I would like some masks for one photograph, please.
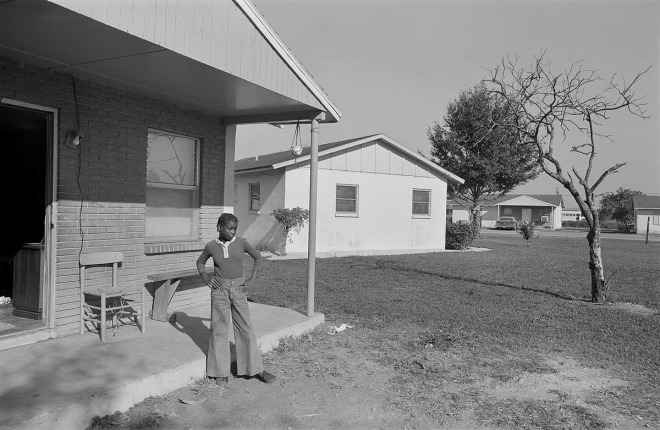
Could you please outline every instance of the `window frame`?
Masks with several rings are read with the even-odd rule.
[[[513,216],[513,208],[511,207],[503,207],[501,216]]]
[[[251,182],[253,183],[248,183],[248,212],[250,213],[254,213],[259,214],[262,206],[261,201],[261,183],[259,182]],[[258,195],[259,208],[253,208],[253,194],[252,190],[255,185],[259,187]]]
[[[147,205],[145,200],[145,229],[144,233],[145,243],[168,242],[184,242],[198,240],[199,228],[200,192],[201,148],[201,139],[197,137],[176,133],[161,129],[149,128],[147,139],[147,148],[149,144],[149,134],[154,133],[164,134],[191,140],[194,142],[193,147],[194,155],[193,153],[194,185],[169,184],[158,182],[145,181],[145,198],[149,188],[156,188],[187,191],[193,191],[192,198],[191,235],[173,236],[148,236],[146,231],[147,217]]]
[[[359,185],[355,184],[345,184],[335,183],[335,217],[351,217],[355,218],[359,217]],[[349,211],[339,211],[337,208],[337,203],[339,198],[337,192],[339,187],[350,187],[355,189],[355,211],[347,212]],[[353,199],[348,199],[342,198],[340,200],[353,201]]]
[[[432,189],[413,188],[411,198],[411,210],[413,218],[422,218],[426,219],[431,218],[432,213],[431,209],[432,201]],[[415,213],[414,208],[416,203],[421,203],[419,202],[415,202],[414,198],[416,190],[418,192],[423,192],[427,193],[428,197],[428,202],[426,202],[428,209],[426,213]],[[423,203],[425,202],[420,202]]]

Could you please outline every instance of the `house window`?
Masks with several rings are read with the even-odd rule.
[[[252,211],[259,211],[261,207],[260,200],[260,183],[250,183],[249,186],[250,201],[250,205],[249,210]]]
[[[413,190],[412,207],[412,212],[413,216],[417,215],[426,216],[430,216],[430,204],[431,190]]]
[[[358,185],[336,185],[336,215],[348,215],[357,216],[358,210]]]
[[[513,208],[509,207],[504,207],[503,210],[503,215],[506,216],[512,216],[513,214]]]
[[[653,218],[653,225],[660,225],[660,214],[656,214],[654,211]]]
[[[183,240],[196,238],[197,233],[199,170],[199,141],[193,137],[182,136],[156,130],[149,130],[148,136],[147,174],[145,222],[145,236],[149,239]]]

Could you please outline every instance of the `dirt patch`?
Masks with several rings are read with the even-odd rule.
[[[285,339],[275,351],[264,356],[265,368],[278,376],[275,384],[264,384],[254,379],[233,378],[225,390],[208,381],[201,381],[192,386],[180,389],[164,397],[147,399],[127,412],[97,419],[91,428],[176,429],[180,428],[197,429],[217,428],[250,429],[410,428],[457,429],[557,428],[598,429],[614,428],[639,429],[660,428],[641,417],[623,413],[620,399],[626,398],[627,381],[605,370],[586,367],[570,357],[539,358],[533,355],[523,357],[498,350],[486,359],[476,358],[471,349],[476,341],[472,333],[458,329],[430,331],[413,326],[371,329],[355,324],[353,328],[335,334],[332,325],[327,325],[297,339]]]
[[[525,414],[532,416],[536,413],[536,419],[549,419],[575,425],[579,428],[600,428],[617,427],[629,429],[651,428],[651,426],[640,417],[628,417],[614,413],[595,400],[600,397],[618,397],[624,395],[628,382],[613,375],[609,372],[602,369],[584,367],[574,360],[559,357],[545,361],[552,371],[539,373],[522,372],[514,381],[503,383],[483,380],[485,385],[491,382],[491,386],[483,389],[483,394],[489,398],[488,402],[496,406],[523,409]],[[565,416],[545,417],[558,403],[565,412]],[[505,422],[494,420],[494,424],[501,425]],[[521,424],[518,420],[509,424]]]
[[[646,307],[642,305],[630,303],[620,302],[622,303],[614,303],[611,305],[613,309],[621,310],[629,313],[638,315],[647,316],[651,316],[659,313],[658,311]]]
[[[627,382],[612,376],[602,369],[587,368],[579,365],[575,360],[559,358],[545,361],[552,371],[547,373],[536,373],[522,372],[515,381],[504,383],[495,383],[493,387],[484,389],[485,394],[496,399],[508,398],[546,401],[571,398],[576,402],[585,402],[592,392],[596,390],[613,389],[626,386]]]

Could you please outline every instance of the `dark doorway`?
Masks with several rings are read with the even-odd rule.
[[[46,209],[50,199],[48,189],[50,181],[49,145],[52,122],[51,113],[13,106],[0,104],[0,146],[2,153],[0,160],[0,188],[2,195],[0,202],[0,296],[12,298],[12,316],[34,319],[41,319],[41,314],[43,287],[43,253]],[[0,314],[7,314],[6,305],[1,305]],[[19,312],[29,300],[26,312]]]

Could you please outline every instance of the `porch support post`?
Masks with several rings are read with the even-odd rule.
[[[308,272],[307,283],[308,287],[307,316],[310,317],[314,315],[314,299],[315,277],[316,239],[317,203],[318,162],[318,125],[319,127],[318,117],[314,117],[311,122],[311,144],[310,167],[309,223],[308,248]]]
[[[222,212],[227,212],[234,213],[235,208],[234,207],[234,165],[237,125],[230,125],[226,127],[225,149],[224,174],[223,205]]]

